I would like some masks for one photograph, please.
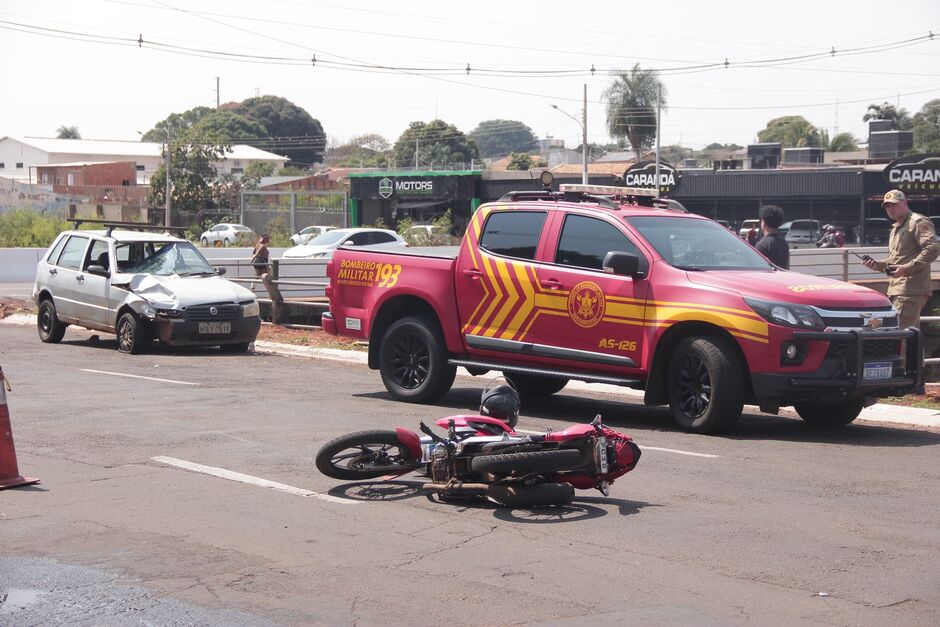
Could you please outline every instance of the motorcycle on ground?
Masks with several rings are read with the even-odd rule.
[[[316,457],[316,466],[324,475],[341,480],[362,480],[380,477],[392,478],[411,472],[421,472],[430,479],[422,488],[436,492],[443,498],[486,497],[503,505],[518,507],[567,504],[572,501],[575,489],[598,489],[606,496],[615,479],[632,470],[642,454],[631,438],[604,425],[599,414],[592,423],[573,425],[561,431],[535,435],[518,434],[513,429],[514,415],[507,422],[491,415],[460,415],[438,419],[436,425],[447,430],[446,437],[440,436],[422,422],[420,428],[423,436],[405,428],[360,431],[336,438],[322,447]]]

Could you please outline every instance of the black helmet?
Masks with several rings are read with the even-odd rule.
[[[518,392],[508,379],[496,378],[491,381],[484,389],[481,397],[480,414],[486,416],[499,419],[507,423],[511,428],[517,424],[521,404]]]

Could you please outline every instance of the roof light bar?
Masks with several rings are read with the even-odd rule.
[[[584,184],[563,184],[559,186],[561,192],[580,192],[597,195],[632,196],[641,196],[656,197],[656,190],[648,188],[627,187]]]

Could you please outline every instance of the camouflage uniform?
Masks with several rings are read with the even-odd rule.
[[[886,259],[877,261],[876,270],[883,271],[888,264],[903,267],[909,274],[902,277],[890,278],[887,294],[898,311],[900,328],[911,326],[919,328],[920,312],[932,295],[931,284],[930,265],[938,256],[940,245],[936,242],[934,225],[926,216],[911,212],[905,220],[893,226],[889,240],[889,255]]]

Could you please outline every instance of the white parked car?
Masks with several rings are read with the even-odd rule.
[[[310,240],[325,232],[336,229],[337,228],[333,226],[311,225],[301,230],[290,237],[291,242],[295,245],[301,245],[306,243]]]
[[[32,297],[38,308],[37,324],[40,339],[48,344],[60,342],[69,324],[117,335],[117,350],[126,353],[140,353],[155,339],[168,346],[219,346],[226,352],[246,353],[260,330],[259,304],[251,291],[219,276],[225,271],[214,269],[191,242],[170,235],[109,229],[105,230],[72,230],[61,233],[38,263]]]
[[[200,242],[205,246],[216,245],[216,242],[221,242],[222,245],[227,247],[235,243],[239,236],[246,237],[253,240],[257,237],[250,228],[244,225],[228,223],[221,223],[213,226],[208,230],[202,233],[200,237]]]
[[[395,232],[391,230],[372,228],[345,228],[331,230],[316,237],[304,244],[290,248],[283,253],[282,258],[330,259],[335,249],[341,246],[369,246],[376,245],[393,248],[407,247],[407,243]]]

